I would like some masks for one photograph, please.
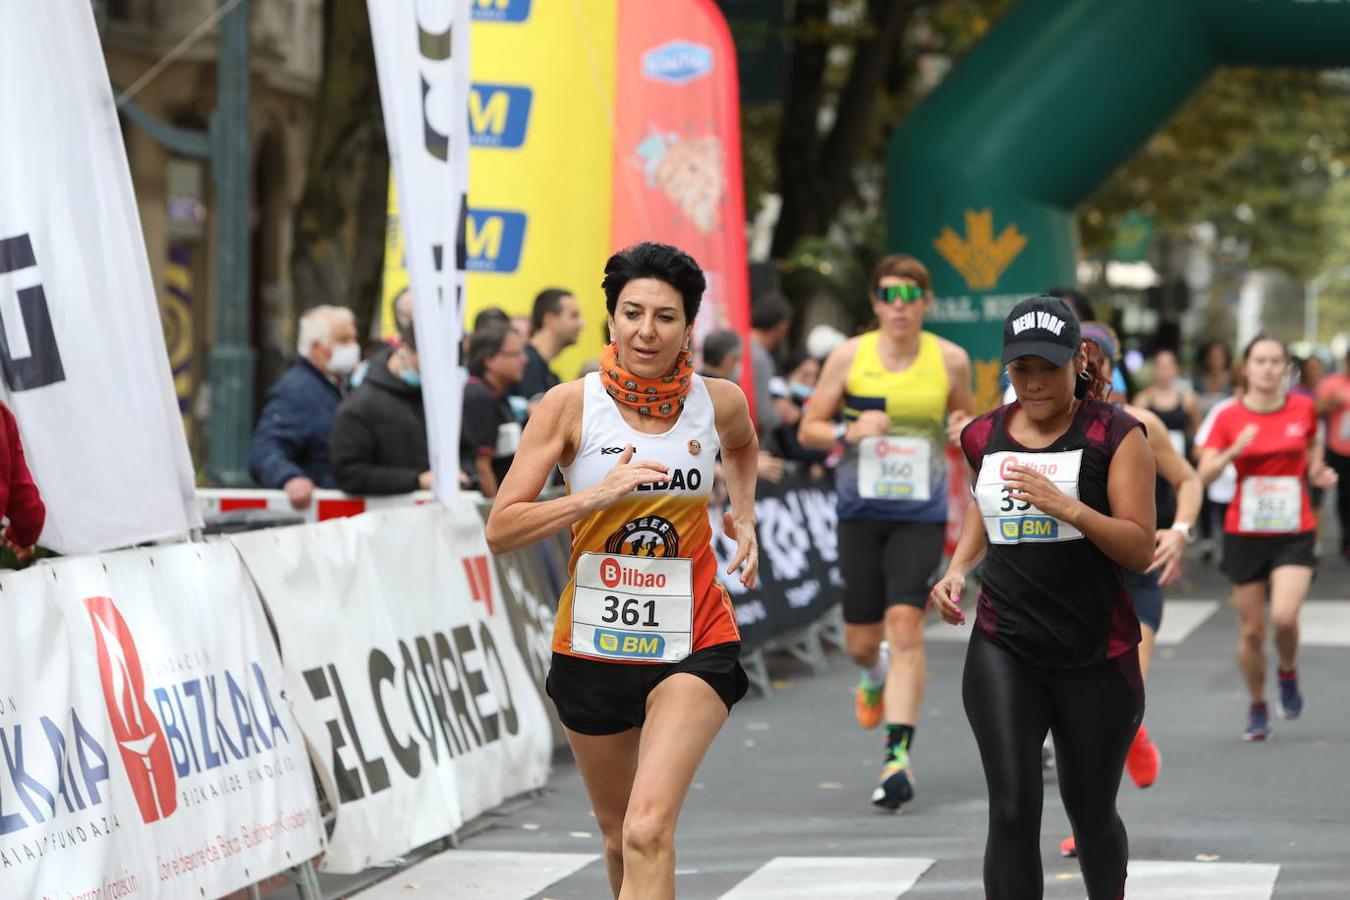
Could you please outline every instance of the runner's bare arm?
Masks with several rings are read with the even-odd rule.
[[[973,402],[971,387],[971,367],[969,355],[963,348],[945,339],[939,338],[945,366],[947,370],[949,387],[947,428],[949,440],[954,444],[959,442],[960,432],[972,418]]]
[[[488,521],[486,531],[489,548],[495,554],[507,552],[543,539],[572,524],[593,511],[609,506],[641,484],[662,480],[668,473],[667,467],[656,462],[633,461],[631,446],[603,481],[589,489],[547,501],[537,501],[555,464],[570,462],[579,442],[583,405],[583,382],[579,380],[555,386],[547,392],[527,424],[511,466],[499,487]]]
[[[1194,525],[1198,518],[1203,498],[1204,487],[1198,474],[1176,450],[1162,421],[1149,410],[1127,405],[1123,409],[1143,424],[1147,432],[1149,445],[1154,454],[1158,474],[1172,486],[1176,495],[1176,508],[1173,522]],[[1156,530],[1154,560],[1147,571],[1158,571],[1160,584],[1165,586],[1180,577],[1182,570],[1182,556],[1188,538],[1181,532],[1170,528]]]
[[[744,586],[751,587],[755,584],[758,566],[758,555],[754,501],[759,451],[758,440],[750,418],[747,400],[738,385],[726,379],[706,379],[706,384],[713,402],[719,439],[722,446],[722,463],[731,509],[724,517],[724,532],[737,543],[737,554],[727,571],[728,575],[740,570],[740,580]]]
[[[933,587],[929,599],[936,607],[942,618],[950,624],[963,624],[966,616],[959,606],[966,579],[984,556],[987,549],[987,537],[978,503],[973,502],[968,505],[962,528],[961,535],[945,574]],[[972,484],[978,480],[978,474],[972,469],[969,476]]]
[[[806,405],[799,426],[798,439],[804,447],[827,450],[833,448],[837,442],[836,427],[831,420],[842,404],[847,378],[858,344],[858,338],[852,338],[834,350],[826,359],[810,401]]]
[[[1121,442],[1111,459],[1107,485],[1110,516],[1100,513],[1079,502],[1078,515],[1068,520],[1111,559],[1131,571],[1141,572],[1151,564],[1154,554],[1156,515],[1154,483],[1156,472],[1154,458],[1144,435],[1138,430],[1131,430]]]

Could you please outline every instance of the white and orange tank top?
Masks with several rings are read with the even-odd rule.
[[[584,376],[581,440],[573,464],[561,468],[570,493],[585,490],[604,480],[630,443],[635,447],[634,459],[659,461],[669,468],[668,481],[643,485],[611,507],[587,515],[572,525],[571,577],[560,596],[552,644],[556,653],[622,663],[671,663],[705,647],[739,640],[732,603],[717,578],[708,506],[713,485],[715,460],[720,449],[712,398],[700,377],[693,374],[687,402],[671,429],[661,434],[646,434],[631,428],[602,386],[597,373]]]

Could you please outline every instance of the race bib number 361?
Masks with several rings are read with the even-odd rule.
[[[583,553],[577,561],[572,611],[572,650],[579,654],[610,660],[676,662],[690,655],[692,640],[692,560],[683,558],[654,558],[612,554]]]
[[[1014,499],[1006,481],[1013,465],[1031,466],[1043,474],[1063,493],[1075,499],[1079,497],[1078,483],[1083,453],[1082,449],[1055,453],[996,452],[984,458],[975,490],[978,504],[990,544],[1009,544],[1070,541],[1083,538],[1082,533],[1072,525],[1047,515],[1029,502]]]

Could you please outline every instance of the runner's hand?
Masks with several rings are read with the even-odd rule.
[[[1253,423],[1248,423],[1238,434],[1231,447],[1232,457],[1235,458],[1252,443],[1259,433],[1259,427]]]
[[[881,410],[865,410],[850,425],[844,439],[851,444],[856,444],[866,437],[886,435],[891,428],[891,420],[888,414]]]
[[[1010,475],[1005,478],[1005,485],[1011,491],[1010,496],[1015,500],[1029,502],[1046,515],[1064,521],[1069,519],[1080,503],[1057,488],[1045,475],[1026,466],[1014,465],[1009,468]]]
[[[757,578],[758,562],[758,550],[754,519],[735,521],[729,511],[725,511],[723,521],[723,530],[725,535],[735,541],[737,545],[736,557],[726,570],[726,574],[734,574],[739,567],[741,584],[748,589],[755,587]]]
[[[965,624],[965,616],[959,605],[961,600],[966,577],[957,574],[949,573],[934,585],[928,601],[937,608],[943,620],[949,624],[960,625]]]
[[[1314,487],[1326,490],[1336,486],[1338,482],[1338,473],[1329,466],[1324,464],[1317,472],[1311,475],[1310,480]]]
[[[597,508],[602,509],[610,507],[636,489],[639,485],[665,481],[669,473],[668,467],[661,463],[649,460],[633,461],[634,445],[628,444],[619,460],[602,481],[591,489],[597,501]]]
[[[1159,571],[1159,585],[1165,587],[1179,580],[1183,570],[1182,555],[1187,542],[1186,537],[1182,532],[1170,529],[1158,529],[1155,536],[1155,553],[1151,565],[1146,569],[1146,573]]]

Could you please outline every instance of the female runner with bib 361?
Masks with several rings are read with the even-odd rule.
[[[724,528],[738,548],[729,572],[751,587],[759,565],[753,507],[759,447],[745,397],[734,381],[697,377],[687,348],[706,282],[695,260],[672,246],[643,242],[610,257],[603,282],[613,343],[603,353],[600,372],[549,389],[528,422],[512,466],[501,486],[487,525],[487,540],[494,554],[522,547],[570,526],[572,534],[571,576],[559,600],[547,686],[586,786],[602,836],[610,885],[618,898],[674,898],[674,827],[697,766],[748,683],[739,662],[739,636],[730,599],[717,578],[708,511],[714,464],[720,450],[731,507]],[[554,464],[560,464],[568,486],[567,497],[537,502]]]
[[[976,495],[948,570],[930,595],[946,622],[964,622],[959,604],[966,577],[983,556],[985,566],[963,681],[963,700],[981,756],[989,793],[989,823],[984,866],[985,893],[990,900],[1033,900],[1043,895],[1043,876],[1039,846],[1042,800],[1041,747],[1048,729],[1054,736],[1060,792],[1074,832],[1089,900],[1115,900],[1123,896],[1128,852],[1126,832],[1114,805],[1126,755],[1143,715],[1144,701],[1138,654],[1140,630],[1123,578],[1123,569],[1142,572],[1153,562],[1155,537],[1154,458],[1139,423],[1121,409],[1100,401],[1107,383],[1081,347],[1080,326],[1072,310],[1059,298],[1039,296],[1018,303],[1005,322],[1002,356],[1018,399],[971,422],[961,434],[962,448],[973,471]]]

